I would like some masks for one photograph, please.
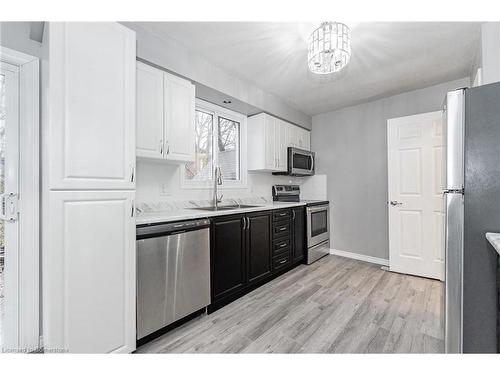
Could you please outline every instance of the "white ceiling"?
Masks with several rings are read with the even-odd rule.
[[[433,23],[424,22],[376,23],[366,23],[350,24],[352,31],[352,57],[349,65],[337,75],[325,77],[309,74],[307,66],[307,37],[318,24],[306,23],[258,22],[155,22],[140,24],[160,35],[166,35],[198,53],[214,64],[275,94],[306,114],[312,115],[435,84],[468,76],[477,53],[480,36],[480,23],[453,22]]]

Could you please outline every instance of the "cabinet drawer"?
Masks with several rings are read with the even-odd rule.
[[[291,223],[289,222],[285,222],[281,223],[275,223],[273,226],[273,233],[274,237],[276,237],[290,235],[291,231]]]
[[[273,254],[279,254],[290,250],[291,246],[291,240],[290,236],[285,238],[274,241],[273,246]]]
[[[275,257],[273,260],[273,271],[279,270],[289,265],[290,265],[291,261],[290,254],[288,253],[281,256]]]
[[[291,216],[292,216],[291,211],[292,210],[287,209],[285,210],[279,210],[273,211],[273,221],[290,220]]]

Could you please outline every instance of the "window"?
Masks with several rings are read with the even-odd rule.
[[[195,117],[195,161],[185,165],[183,176],[183,187],[211,187],[215,166],[219,166],[222,174],[223,185],[230,187],[244,186],[243,159],[242,155],[244,127],[246,120],[245,116],[218,106],[199,100],[197,103]]]

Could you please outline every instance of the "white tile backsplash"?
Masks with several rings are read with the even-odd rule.
[[[180,176],[183,166],[161,162],[142,160],[137,160],[137,169],[136,199],[138,204],[156,202],[168,202],[212,200],[212,189],[195,189],[191,188],[185,189],[181,187],[181,181]],[[247,186],[244,188],[231,188],[219,187],[219,194],[224,194],[224,199],[237,198],[242,199],[256,197],[263,197],[267,200],[272,201],[271,187],[275,184],[297,184],[301,186],[309,185],[308,181],[315,178],[317,176],[304,177],[275,176],[268,172],[248,172],[247,179]],[[326,178],[311,183],[312,190],[326,193]],[[325,187],[320,186],[324,181]]]

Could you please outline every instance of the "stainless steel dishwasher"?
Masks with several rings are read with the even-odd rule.
[[[202,309],[210,304],[210,262],[209,219],[202,219],[164,224],[138,226],[136,231],[137,239],[137,340],[141,339],[192,313]]]

